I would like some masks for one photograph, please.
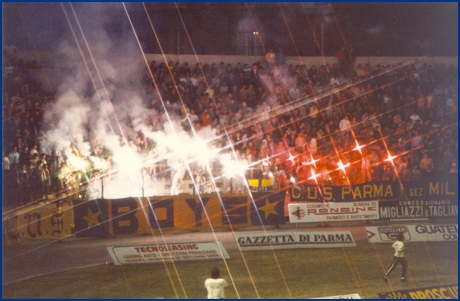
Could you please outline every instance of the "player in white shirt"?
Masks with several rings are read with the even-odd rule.
[[[383,276],[384,282],[388,283],[388,277],[391,272],[395,269],[398,264],[401,264],[402,266],[401,281],[407,281],[405,277],[407,271],[408,265],[406,260],[404,256],[405,246],[403,240],[404,242],[404,234],[400,232],[400,233],[397,234],[397,241],[393,243],[392,247],[393,247],[395,251],[394,254],[394,259],[387,271]]]
[[[220,272],[218,268],[214,267],[211,271],[211,278],[209,278],[205,280],[205,286],[208,292],[207,298],[210,299],[214,299],[225,298],[224,288],[228,286],[229,285],[225,279],[221,278],[220,277]]]

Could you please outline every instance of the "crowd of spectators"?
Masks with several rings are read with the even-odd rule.
[[[39,66],[35,61],[26,61],[21,59],[16,48],[11,44],[7,44],[3,52],[3,84],[2,115],[3,139],[2,143],[3,163],[3,199],[5,204],[17,206],[47,196],[50,192],[51,176],[49,166],[50,156],[46,155],[41,147],[48,125],[43,124],[43,116],[47,106],[53,104],[53,95],[45,93],[39,82],[35,80],[30,70]]]
[[[266,163],[281,182],[286,184],[293,178],[297,181],[344,185],[375,181],[414,181],[424,177],[429,177],[456,172],[457,144],[457,68],[452,66],[421,64],[417,59],[405,65],[390,66],[359,64],[350,69],[346,64],[341,68],[339,64],[315,66],[277,64],[272,50],[267,54],[266,62],[256,62],[251,66],[239,63],[235,66],[226,63],[200,65],[151,63],[150,74],[154,76],[160,95],[152,98],[150,106],[161,112],[161,98],[168,108],[177,108],[177,113],[190,118],[196,130],[207,125],[219,130],[222,137],[215,142],[231,151],[235,150],[241,161]],[[154,119],[153,124],[160,128],[161,119]],[[317,161],[313,170],[307,162]],[[339,168],[346,165],[346,172]],[[391,156],[395,160],[387,160]]]
[[[314,66],[284,64],[284,55],[270,55],[270,60],[250,64],[238,63],[234,65],[223,62],[210,64],[166,63],[151,62],[145,74],[146,106],[158,112],[147,124],[156,130],[163,130],[164,110],[182,117],[184,129],[198,131],[207,126],[214,128],[219,138],[214,141],[215,146],[253,167],[248,170],[247,177],[272,177],[276,187],[283,187],[293,181],[314,184],[318,182],[328,185],[347,185],[375,181],[416,181],[424,177],[442,176],[457,172],[458,136],[457,103],[458,105],[457,66],[422,64],[417,60],[396,65],[338,64]],[[40,199],[46,199],[50,193],[60,192],[68,186],[70,175],[64,157],[42,147],[46,132],[55,125],[43,123],[43,114],[55,101],[55,95],[44,93],[40,84],[31,77],[30,68],[37,67],[36,63],[23,61],[14,54],[4,50],[3,83],[3,162],[4,184],[11,189],[4,190],[4,197],[15,206]],[[155,152],[155,143],[139,133],[137,137],[129,137],[129,143],[139,152],[148,155]],[[164,161],[146,172],[150,178],[161,177],[159,170],[168,171]]]

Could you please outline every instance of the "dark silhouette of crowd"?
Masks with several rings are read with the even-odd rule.
[[[246,178],[272,178],[276,190],[293,182],[332,185],[346,185],[377,181],[391,181],[412,182],[422,178],[442,176],[457,172],[458,141],[457,122],[458,89],[457,66],[447,66],[443,64],[422,64],[418,60],[391,65],[363,65],[341,60],[331,65],[287,65],[283,55],[271,53],[268,61],[231,64],[223,62],[209,64],[167,63],[151,62],[144,78],[144,87],[150,97],[145,100],[145,105],[156,112],[149,121],[153,130],[163,130],[165,109],[183,119],[183,127],[192,134],[206,126],[214,128],[219,138],[214,141],[215,146],[251,166],[246,174]],[[50,194],[60,193],[82,179],[73,174],[63,155],[42,146],[48,132],[56,124],[44,123],[43,114],[56,100],[55,94],[46,92],[29,70],[41,67],[34,61],[25,62],[17,56],[17,50],[4,49],[3,87],[3,159],[4,199],[13,207],[37,200],[46,200]],[[147,157],[155,153],[155,143],[139,132],[136,137],[128,137],[129,145]],[[167,161],[161,160],[145,172],[151,180],[168,171]],[[109,150],[98,149],[93,151],[110,161]]]

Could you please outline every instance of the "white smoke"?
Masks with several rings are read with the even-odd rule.
[[[70,167],[80,171],[85,169],[83,157],[89,157],[93,163],[104,170],[109,162],[103,162],[91,153],[97,147],[108,150],[115,174],[104,180],[104,197],[117,198],[129,196],[140,196],[143,186],[141,172],[147,161],[151,163],[152,157],[141,156],[128,142],[132,140],[137,143],[138,133],[154,141],[160,159],[168,160],[171,165],[181,160],[190,166],[197,160],[208,165],[214,160],[219,160],[218,151],[213,142],[217,137],[214,130],[209,127],[202,128],[196,136],[186,131],[181,124],[189,122],[183,116],[160,114],[144,107],[144,100],[150,100],[153,95],[146,95],[142,82],[146,68],[141,51],[133,35],[111,39],[107,31],[108,15],[117,16],[116,10],[122,10],[121,4],[111,4],[79,3],[74,6],[78,20],[81,25],[81,31],[75,19],[70,19],[70,23],[77,36],[77,41],[72,41],[73,35],[69,32],[68,40],[63,42],[58,49],[62,64],[58,67],[64,71],[61,84],[58,91],[56,103],[46,112],[45,123],[53,123],[52,128],[46,132],[48,144],[46,148],[53,148],[66,157]],[[151,121],[153,117],[164,118],[164,131],[156,131],[152,128]],[[68,4],[64,4],[69,16],[74,17]],[[148,192],[158,194],[157,190]],[[227,164],[233,164],[226,158]]]
[[[432,47],[432,43],[428,40],[421,40],[413,39],[413,43],[416,45],[428,55],[429,54]]]
[[[316,15],[322,23],[327,24],[331,23],[333,20],[332,15],[333,17],[333,8],[331,3],[306,2],[302,2],[300,3],[299,3],[302,7],[307,13],[312,15]],[[288,7],[293,7],[291,6],[285,6]]]
[[[377,25],[366,29],[366,32],[371,35],[382,35],[384,32],[385,31],[384,26],[383,24],[379,24]]]

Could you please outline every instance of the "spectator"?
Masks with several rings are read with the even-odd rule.
[[[450,146],[448,146],[446,151],[444,152],[443,157],[442,163],[443,163],[444,168],[449,169],[454,161],[455,157],[452,151],[452,147]]]
[[[413,112],[411,116],[409,117],[414,125],[415,124],[417,123],[417,121],[421,121],[419,122],[422,123],[422,120],[416,112]]]
[[[285,56],[282,48],[280,48],[276,55],[275,60],[276,64],[282,69],[284,68],[285,60]]]
[[[345,46],[342,46],[340,50],[337,53],[337,57],[339,65],[340,71],[341,73],[345,73],[347,70],[347,54]]]
[[[421,153],[421,151],[424,145],[423,144],[423,140],[422,138],[417,131],[414,131],[413,134],[413,136],[411,140],[411,150],[413,151],[417,151],[417,153]]]
[[[412,178],[413,174],[409,166],[406,158],[405,157],[402,161],[401,168],[401,173],[400,177],[402,182],[405,183],[412,181]]]
[[[350,132],[351,126],[351,124],[348,118],[348,115],[345,115],[343,119],[340,122],[339,126],[342,133],[342,137],[346,135],[345,134]]]
[[[422,173],[418,167],[418,165],[417,164],[413,164],[412,167],[412,181],[418,181],[422,179]]]
[[[269,68],[267,69],[271,70],[276,62],[275,60],[276,56],[275,52],[274,52],[273,48],[270,48],[269,52],[266,54],[265,59],[266,63],[267,63]]]
[[[30,175],[29,170],[27,164],[22,164],[18,174],[18,178],[19,188],[20,186],[19,192],[21,196],[19,205],[23,205],[27,204],[32,200],[30,181]]]
[[[352,77],[356,76],[355,68],[356,54],[355,50],[352,45],[349,48],[349,52],[347,56],[347,69],[345,74]]]
[[[450,174],[457,174],[458,172],[457,161],[455,158],[452,163],[452,165],[450,169]]]
[[[370,161],[369,156],[368,154],[364,154],[361,160],[361,176],[364,182],[370,182],[372,181],[371,170],[371,165]]]
[[[430,158],[428,153],[426,152],[423,153],[423,157],[421,160],[419,165],[422,173],[423,177],[427,177],[430,176],[434,168],[434,164],[432,159]]]
[[[8,156],[11,170],[14,172],[19,168],[20,159],[20,155],[17,147],[14,147],[12,151],[10,152]]]

